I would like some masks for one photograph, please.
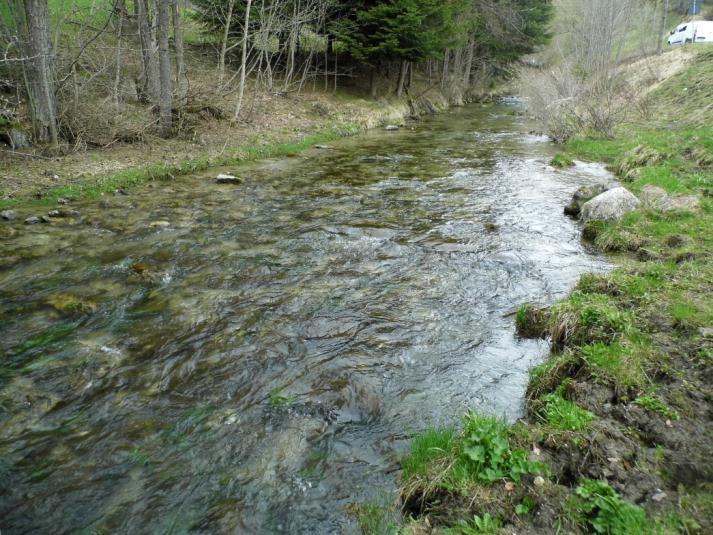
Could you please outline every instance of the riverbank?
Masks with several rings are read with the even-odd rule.
[[[197,110],[191,119],[194,123],[189,135],[167,140],[153,137],[145,141],[110,143],[105,147],[71,153],[61,157],[49,157],[38,151],[30,154],[3,151],[0,155],[0,208],[44,206],[55,205],[58,199],[94,198],[153,180],[164,180],[217,167],[231,166],[266,158],[295,155],[305,149],[369,129],[387,125],[403,125],[406,119],[445,110],[451,105],[464,103],[461,95],[447,96],[435,89],[420,91],[416,97],[370,99],[344,89],[337,93],[311,92],[306,91],[298,95],[261,94],[257,97],[248,120],[236,123],[226,118],[226,111],[221,108],[207,107]]]
[[[645,123],[620,129],[615,140],[579,139],[565,146],[568,157],[608,163],[627,188],[645,201],[642,208],[625,216],[619,223],[598,223],[586,226],[584,235],[596,247],[611,254],[619,267],[608,276],[590,275],[583,277],[569,298],[549,309],[522,308],[517,317],[521,331],[549,337],[554,342],[551,357],[531,372],[525,418],[512,427],[473,415],[466,416],[462,430],[436,428],[415,438],[410,455],[403,461],[404,477],[402,496],[406,516],[412,518],[405,532],[506,533],[549,534],[554,532],[632,534],[713,532],[713,487],[711,422],[713,395],[713,261],[713,130],[710,126],[710,81],[713,77],[709,51],[651,92],[652,116]],[[686,204],[671,203],[670,199],[686,199]]]

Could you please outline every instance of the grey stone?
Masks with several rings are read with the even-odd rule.
[[[667,494],[666,493],[662,491],[657,491],[651,498],[652,500],[656,502],[660,502],[667,498]]]
[[[41,219],[35,216],[32,216],[27,218],[24,221],[24,223],[28,225],[32,225],[41,223]]]
[[[215,178],[216,183],[223,184],[241,184],[243,180],[240,178],[232,175],[226,174],[220,174]]]
[[[397,125],[387,125],[385,128],[385,130],[390,131],[396,131],[400,129],[401,128]]]
[[[683,196],[671,196],[662,188],[650,184],[643,187],[640,196],[643,203],[647,208],[665,211],[682,210],[694,210],[698,208],[700,204],[699,198],[695,195]]]
[[[0,212],[0,217],[3,219],[8,220],[12,220],[16,219],[17,215],[16,214],[13,210],[7,210]]]
[[[583,204],[600,194],[610,189],[611,186],[603,183],[599,183],[591,186],[582,186],[574,193],[571,201],[564,209],[564,214],[574,217],[579,217],[581,212],[581,208]]]
[[[619,221],[627,213],[634,211],[640,207],[641,201],[625,188],[618,187],[607,191],[593,198],[582,206],[581,217],[584,222],[595,220],[612,221]]]
[[[332,147],[328,145],[320,144],[316,144],[318,145],[314,145],[315,150],[316,149],[327,150],[332,149]]]
[[[692,211],[698,208],[700,204],[700,201],[698,197],[693,195],[687,196],[669,197],[662,207],[663,211],[683,210],[688,211]]]
[[[75,210],[58,209],[54,209],[47,213],[48,217],[53,218],[58,218],[75,217],[80,215],[79,211]]]
[[[666,191],[660,187],[649,184],[643,187],[640,196],[643,203],[646,207],[653,208],[662,208],[663,204],[667,201],[668,195]]]
[[[22,149],[30,147],[31,145],[29,138],[25,132],[21,130],[16,128],[12,128],[8,133],[11,142],[11,146],[15,149]]]

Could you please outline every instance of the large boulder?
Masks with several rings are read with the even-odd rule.
[[[609,185],[602,183],[580,187],[573,195],[571,202],[563,209],[565,214],[575,218],[580,217],[582,205],[593,198],[610,189]]]
[[[584,222],[595,220],[612,221],[620,221],[624,215],[639,208],[641,204],[640,200],[625,188],[618,187],[607,191],[593,198],[582,206],[581,217]]]

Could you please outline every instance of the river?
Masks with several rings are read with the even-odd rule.
[[[512,311],[526,300],[547,304],[568,293],[583,272],[607,270],[607,262],[581,244],[579,226],[561,213],[576,187],[609,177],[600,166],[583,164],[561,172],[546,165],[557,149],[541,136],[533,135],[515,100],[487,106],[469,106],[409,124],[397,132],[373,131],[292,157],[225,169],[246,178],[241,186],[215,184],[211,173],[138,187],[124,194],[69,205],[81,213],[33,227],[18,223],[1,239],[4,259],[0,266],[0,525],[3,533],[351,533],[357,530],[350,504],[394,499],[400,459],[412,434],[430,426],[452,424],[469,408],[514,420],[521,415],[528,370],[546,356],[548,344],[516,338]],[[59,310],[71,298],[84,301]]]

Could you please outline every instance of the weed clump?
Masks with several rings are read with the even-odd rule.
[[[544,397],[544,405],[542,417],[549,426],[556,430],[561,431],[581,432],[587,430],[594,419],[594,415],[590,412],[582,408],[575,403],[566,399],[558,392],[549,394]]]
[[[568,155],[561,153],[557,153],[553,158],[550,163],[551,166],[560,169],[571,167],[575,165],[575,162]]]
[[[484,504],[490,501],[499,501],[490,494],[489,488],[498,481],[509,481],[511,485],[521,482],[524,476],[545,473],[545,466],[541,463],[530,460],[527,450],[512,446],[511,439],[515,437],[513,429],[498,419],[469,413],[463,418],[463,430],[459,434],[452,430],[429,430],[413,439],[410,453],[402,461],[404,484],[402,495],[407,508],[414,504],[412,508],[417,514],[424,514],[434,500],[442,504],[442,496],[448,496],[450,500],[472,501],[474,493],[480,495]]]
[[[474,515],[472,519],[467,521],[465,520],[460,521],[455,527],[446,532],[459,535],[480,535],[495,534],[499,532],[502,527],[502,522],[499,518],[491,516],[488,512],[481,516]]]
[[[585,480],[576,490],[570,504],[573,518],[578,525],[589,532],[601,534],[624,535],[639,535],[653,532],[653,527],[647,518],[644,510],[622,499],[616,491],[605,481],[593,480]]]
[[[581,359],[573,352],[568,350],[561,354],[551,355],[549,359],[537,366],[533,367],[530,371],[530,378],[527,391],[527,399],[531,402],[538,400],[547,394],[553,392],[566,380],[577,375],[582,367]]]
[[[552,307],[550,317],[550,334],[553,344],[560,349],[569,346],[576,346],[597,341],[612,342],[623,335],[630,334],[634,331],[634,314],[629,311],[621,310],[610,296],[601,294],[587,294],[580,291],[574,291],[568,299]]]
[[[678,420],[679,416],[678,412],[673,409],[656,396],[652,394],[649,394],[638,397],[634,402],[634,403],[652,412],[654,412],[672,420]]]
[[[621,178],[631,180],[636,177],[636,173],[632,173],[635,169],[639,169],[644,167],[656,165],[665,159],[665,155],[650,147],[644,145],[640,145],[626,153],[620,158],[615,167],[615,173]]]
[[[516,316],[516,330],[518,335],[524,338],[541,338],[546,336],[548,331],[548,312],[546,308],[539,308],[530,304],[524,304],[517,309]]]

